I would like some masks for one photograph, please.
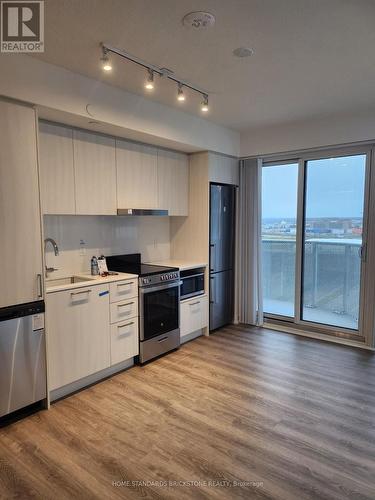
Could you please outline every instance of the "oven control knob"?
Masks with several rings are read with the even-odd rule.
[[[144,284],[147,284],[148,283],[148,279],[147,278],[143,278],[143,280],[142,280]]]

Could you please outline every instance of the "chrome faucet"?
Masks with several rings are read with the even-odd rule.
[[[46,238],[44,241],[44,250],[46,253],[46,248],[48,243],[50,243],[52,246],[53,247],[55,256],[58,256],[59,254],[59,250],[57,245],[55,241],[51,238]],[[51,267],[47,267],[47,264],[45,267],[45,273],[46,277],[48,277],[48,273],[50,273],[54,271],[57,271],[58,269]]]

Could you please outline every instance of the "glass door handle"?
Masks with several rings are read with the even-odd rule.
[[[366,262],[367,250],[367,244],[363,244],[359,249],[359,256],[362,262]]]

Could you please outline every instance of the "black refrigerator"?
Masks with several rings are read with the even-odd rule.
[[[234,299],[234,268],[235,246],[235,219],[236,197],[236,187],[231,185],[215,184],[211,184],[210,187],[210,326],[210,331],[215,330],[233,321]]]

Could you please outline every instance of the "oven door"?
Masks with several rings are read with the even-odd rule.
[[[142,341],[150,339],[161,334],[169,332],[179,328],[179,311],[180,289],[180,281],[172,283],[142,288],[140,290],[140,296],[139,300],[140,310],[140,340]]]

